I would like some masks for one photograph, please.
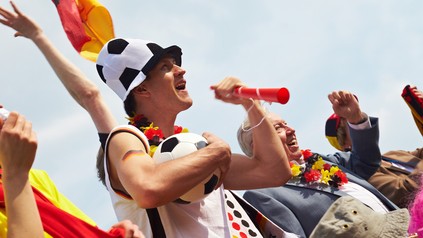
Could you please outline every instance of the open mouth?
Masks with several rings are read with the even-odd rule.
[[[297,144],[297,140],[294,138],[290,139],[292,140],[289,140],[289,142],[285,143],[289,146],[296,146]]]
[[[178,83],[175,87],[176,90],[185,90],[186,88],[186,82],[184,81],[182,81]]]
[[[286,144],[289,146],[293,146],[297,144],[297,141],[294,139],[292,140],[288,143]]]

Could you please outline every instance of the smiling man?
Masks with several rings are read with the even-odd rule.
[[[399,208],[396,206],[366,181],[379,167],[381,156],[378,144],[379,135],[377,118],[369,117],[362,112],[356,98],[349,91],[334,91],[328,97],[336,114],[346,118],[352,142],[352,150],[348,152],[341,152],[331,155],[324,155],[313,153],[308,150],[302,150],[298,143],[294,128],[290,126],[279,116],[271,112],[269,116],[280,139],[280,146],[283,147],[291,163],[293,177],[286,185],[276,188],[269,188],[245,191],[244,198],[270,219],[285,230],[299,235],[303,237],[308,237],[333,202],[342,196],[350,196],[354,197],[375,211],[383,214]],[[238,140],[243,151],[247,154],[253,154],[256,142],[247,131],[240,128],[238,132]]]
[[[228,77],[211,87],[215,92],[216,99],[229,103],[242,105],[246,111],[251,122],[258,125],[253,132],[254,136],[267,138],[267,140],[256,144],[256,154],[250,158],[240,154],[232,154],[228,144],[211,133],[205,132],[201,135],[209,142],[207,146],[183,157],[157,164],[152,158],[155,146],[169,136],[185,131],[174,124],[179,113],[190,108],[193,102],[186,87],[185,70],[181,65],[181,50],[177,45],[163,48],[154,42],[136,39],[118,39],[110,40],[101,50],[97,63],[97,70],[103,81],[123,100],[126,113],[130,118],[130,125],[118,126],[109,134],[105,147],[104,166],[104,181],[110,194],[115,211],[119,220],[128,219],[139,225],[147,237],[261,237],[259,230],[254,226],[248,216],[240,207],[233,194],[224,189],[237,189],[241,190],[283,185],[291,176],[288,160],[271,123],[265,115],[258,101],[233,97],[231,93],[235,87],[241,86],[242,82],[234,77]],[[205,179],[216,170],[220,171],[220,179],[213,192],[201,200],[185,204],[174,202],[181,196]],[[239,223],[234,224],[234,219],[239,219]]]

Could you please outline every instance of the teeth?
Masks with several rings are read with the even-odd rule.
[[[185,87],[186,83],[182,82],[178,84],[174,87],[177,89],[185,89]]]
[[[295,145],[296,144],[296,140],[295,139],[291,141],[287,144],[290,146]]]

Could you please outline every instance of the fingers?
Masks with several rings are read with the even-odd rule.
[[[208,132],[203,132],[202,135],[207,141],[209,144],[213,139],[213,134],[212,134]]]
[[[219,188],[223,183],[225,178],[228,171],[229,170],[221,167],[219,167],[220,173],[219,181],[218,182],[215,187],[215,190]]]
[[[33,122],[28,121],[24,121],[24,124],[22,129],[22,133],[24,137],[28,138],[29,142],[32,143],[36,142],[37,141],[36,134],[33,130],[32,123]]]
[[[353,100],[353,96],[354,97],[352,93],[347,91],[333,91],[332,93],[328,95],[328,98],[332,104],[343,105],[345,105],[352,100]]]
[[[132,237],[135,238],[145,238],[142,232],[143,231],[140,231],[138,226],[136,225],[134,225],[135,230]]]
[[[2,7],[0,7],[0,15],[4,17],[6,19],[11,19],[9,18],[13,17],[13,13],[9,11]]]
[[[17,122],[20,115],[18,113],[14,112],[10,112],[7,120],[5,121],[4,122],[3,126],[3,130],[7,130],[6,129],[10,130],[15,127],[16,122]]]
[[[241,81],[241,80],[235,77],[229,76],[230,77],[225,77],[222,81],[217,84],[211,86],[210,88],[215,91],[215,97],[218,99],[231,98],[235,87],[245,86]]]
[[[211,133],[205,131],[202,135],[207,141],[209,145],[213,148],[213,151],[217,153],[215,157],[219,160],[216,165],[216,169],[220,169],[220,175],[219,180],[214,189],[218,189],[223,183],[228,172],[230,167],[231,157],[231,151],[229,145],[224,142],[219,138]]]
[[[125,230],[125,238],[145,238],[141,230],[140,232],[138,225],[134,224],[129,220],[124,220],[122,221],[117,223],[112,226],[112,228],[120,228]]]
[[[24,15],[22,13],[17,7],[13,1],[10,1],[10,3],[12,6],[12,7],[17,15]]]
[[[2,132],[3,132],[10,135],[14,135],[21,140],[24,140],[31,144],[37,145],[37,139],[36,134],[33,130],[32,126],[32,122],[26,120],[25,116],[22,115],[15,112],[10,112],[9,116],[2,126]]]

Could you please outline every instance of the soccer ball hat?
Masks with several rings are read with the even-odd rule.
[[[181,66],[181,57],[182,53],[181,48],[175,45],[165,48],[163,48],[154,42],[138,39],[130,39],[116,38],[107,42],[100,51],[96,64],[97,71],[101,79],[124,101],[125,101],[131,90],[143,82],[146,78],[148,74],[164,55],[170,54],[175,58],[177,66]]]

